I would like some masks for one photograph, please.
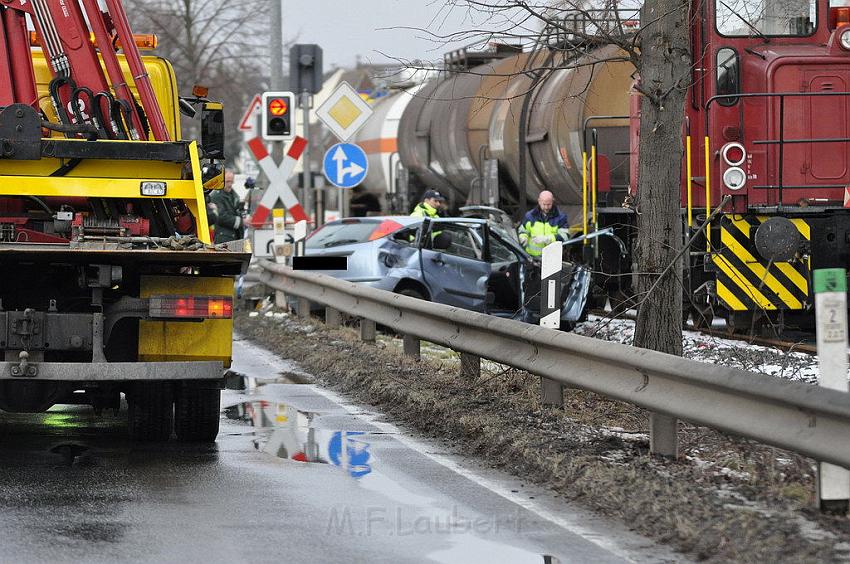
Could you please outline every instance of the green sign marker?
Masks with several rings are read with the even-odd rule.
[[[831,269],[819,269],[814,271],[814,293],[833,292],[847,292],[847,275],[845,269],[837,268]]]

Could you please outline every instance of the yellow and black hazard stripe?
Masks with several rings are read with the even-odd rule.
[[[723,216],[720,224],[719,235],[716,231],[712,237],[712,260],[716,270],[716,287],[717,295],[723,305],[733,311],[770,310],[800,310],[805,308],[809,298],[810,264],[808,258],[787,262],[770,262],[761,258],[756,250],[753,237],[758,226],[767,220],[767,216],[736,216]],[[803,238],[808,241],[811,237],[810,226],[802,219],[791,219]]]

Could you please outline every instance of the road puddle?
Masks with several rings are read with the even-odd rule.
[[[226,407],[225,412],[230,419],[241,419],[250,423],[255,428],[253,443],[258,450],[279,458],[305,463],[327,464],[338,467],[353,478],[358,479],[370,474],[374,468],[369,439],[370,431],[342,428],[334,423],[342,422],[338,414],[333,414],[301,410],[287,403],[264,400],[257,400]]]
[[[432,561],[443,563],[486,561],[493,562],[509,562],[519,564],[527,563],[546,564],[561,564],[561,560],[555,556],[537,553],[517,547],[472,536],[455,536],[451,548],[430,553],[426,557]]]

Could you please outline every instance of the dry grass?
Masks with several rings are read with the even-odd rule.
[[[240,318],[236,321],[240,333],[298,362],[323,382],[359,400],[379,407],[395,419],[431,436],[445,438],[515,474],[544,483],[570,499],[627,523],[640,533],[671,544],[695,558],[716,561],[833,561],[847,558],[850,527],[846,519],[821,516],[811,508],[814,485],[811,460],[703,428],[682,424],[682,457],[674,462],[648,455],[647,412],[582,390],[567,390],[565,410],[540,406],[538,378],[522,371],[493,366],[474,382],[459,379],[455,355],[438,351],[418,362],[402,355],[397,341],[383,339],[376,345],[362,344],[353,329],[323,330],[316,338],[304,339],[304,325],[292,319]]]

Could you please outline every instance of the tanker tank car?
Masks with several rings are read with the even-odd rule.
[[[381,98],[374,104],[372,116],[355,135],[352,141],[361,147],[366,154],[370,171],[362,183],[364,189],[378,197],[384,211],[399,211],[407,208],[409,204],[405,183],[406,177],[402,176],[397,137],[400,120],[407,106],[415,100],[424,83],[412,85],[408,84]]]
[[[469,204],[497,205],[517,216],[535,201],[541,189],[553,190],[560,205],[572,208],[574,220],[582,202],[582,156],[587,117],[605,115],[621,117],[592,122],[598,133],[600,147],[615,143],[619,151],[610,158],[611,184],[624,194],[628,183],[628,154],[622,147],[628,147],[628,94],[634,69],[627,60],[618,60],[615,47],[590,48],[577,58],[557,50],[524,52],[517,46],[501,45],[488,52],[457,51],[447,55],[442,76],[425,84],[405,103],[397,101],[403,94],[397,94],[377,104],[375,114],[356,140],[370,152],[382,146],[383,169],[394,171],[373,177],[369,189],[395,195],[402,189],[410,206],[425,189],[436,189],[447,194],[453,207]],[[486,164],[491,159],[498,165],[498,187],[488,200],[483,190]],[[388,162],[397,148],[399,167]],[[389,107],[404,109],[399,120]]]

